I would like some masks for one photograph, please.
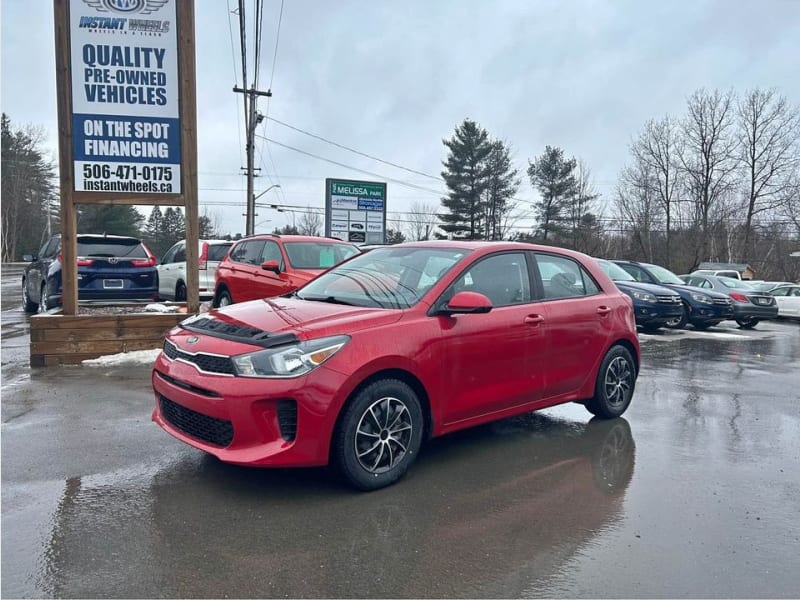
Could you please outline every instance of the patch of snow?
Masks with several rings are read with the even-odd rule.
[[[98,358],[83,360],[81,364],[91,366],[114,366],[135,364],[136,365],[152,365],[155,361],[161,351],[160,349],[146,350],[134,351],[98,357]]]
[[[149,312],[172,313],[179,312],[181,307],[178,305],[169,305],[158,303],[150,303],[145,306],[144,311]]]

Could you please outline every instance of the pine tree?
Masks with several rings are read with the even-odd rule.
[[[150,250],[157,256],[162,256],[168,248],[163,242],[162,233],[162,226],[163,216],[159,206],[154,206],[147,220],[143,230],[143,240]]]
[[[535,204],[536,214],[539,221],[539,236],[542,242],[555,241],[564,233],[563,223],[567,207],[570,200],[576,193],[577,182],[574,172],[578,162],[573,158],[565,160],[563,150],[557,147],[546,146],[544,154],[535,158],[533,162],[529,161],[528,173],[532,186],[538,189],[541,199]]]
[[[448,196],[442,199],[442,205],[447,211],[439,215],[441,222],[440,228],[455,239],[483,239],[485,224],[485,196],[488,186],[488,169],[486,161],[492,149],[488,132],[473,121],[467,119],[455,129],[454,137],[442,141],[449,150],[448,157],[443,163],[445,168],[441,173],[448,189]]]
[[[519,188],[520,182],[517,169],[512,165],[510,150],[503,142],[498,140],[491,143],[491,149],[486,161],[487,171],[487,195],[484,238],[491,240],[498,240],[503,239],[505,232],[506,218],[511,209],[515,206],[513,199]]]
[[[140,227],[144,219],[133,205],[110,205],[84,204],[79,207],[77,218],[78,233],[104,234],[136,237],[140,237],[141,233]]]

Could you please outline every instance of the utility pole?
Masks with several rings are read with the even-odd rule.
[[[257,90],[253,87],[247,89],[234,86],[232,91],[244,94],[246,131],[247,137],[246,145],[247,163],[246,169],[247,179],[247,195],[246,220],[245,235],[249,236],[254,234],[255,214],[254,175],[254,150],[255,130],[258,124],[263,121],[263,117],[256,109],[256,98],[259,96],[272,97],[271,90],[263,91]]]

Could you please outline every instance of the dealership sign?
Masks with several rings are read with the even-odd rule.
[[[386,183],[349,180],[326,179],[326,214],[325,231],[327,236],[359,244],[385,244],[386,202]]]
[[[176,27],[176,0],[69,0],[74,191],[140,193],[149,195],[181,192],[181,133],[179,110],[178,45]]]

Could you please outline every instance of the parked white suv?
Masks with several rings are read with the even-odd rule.
[[[186,240],[181,240],[172,246],[165,254],[157,267],[159,282],[159,294],[160,298],[169,300],[186,301]],[[199,240],[199,294],[200,300],[209,300],[213,298],[216,270],[219,262],[226,254],[234,242],[223,240]]]

